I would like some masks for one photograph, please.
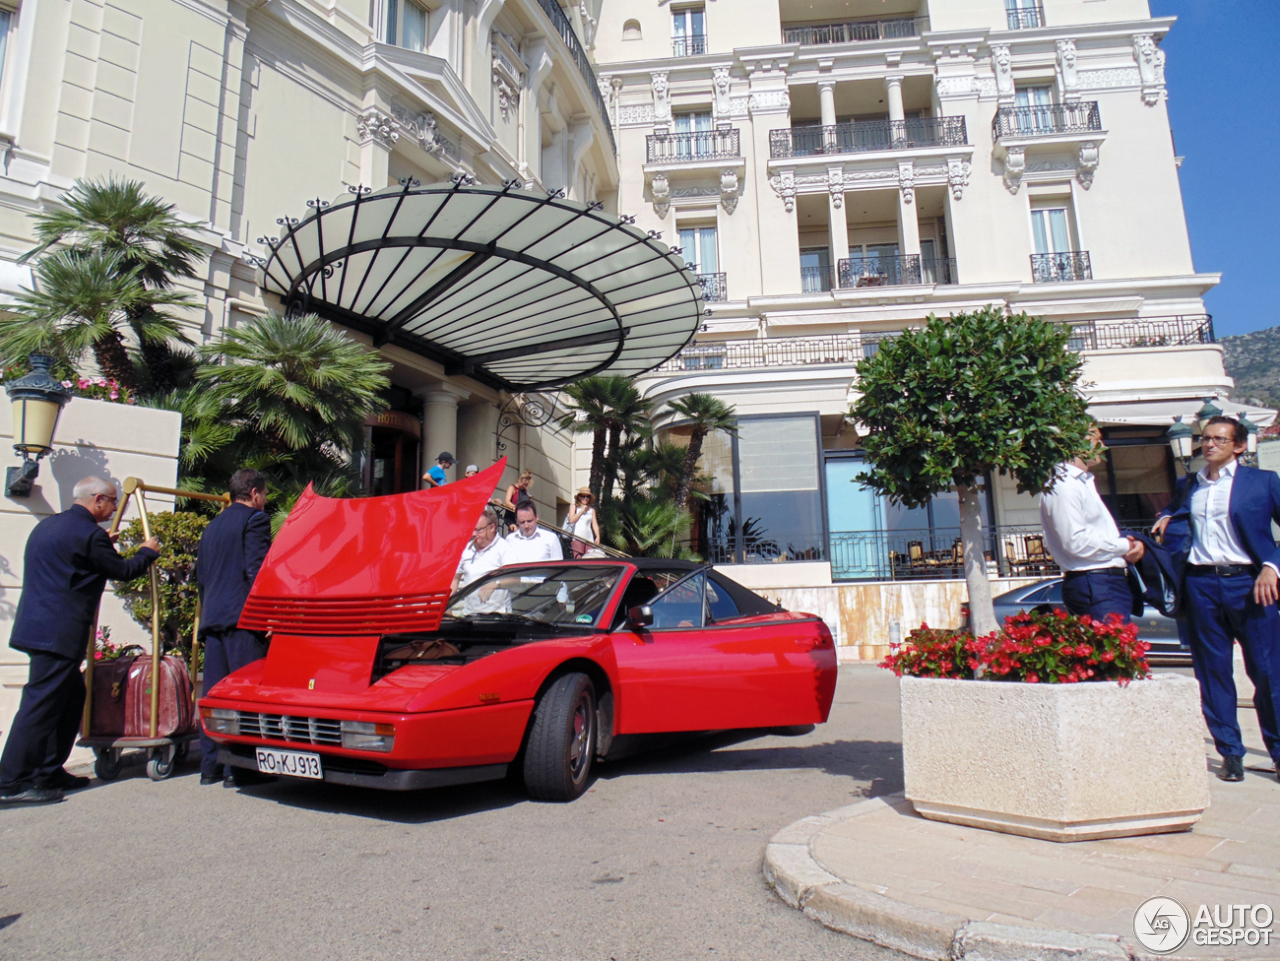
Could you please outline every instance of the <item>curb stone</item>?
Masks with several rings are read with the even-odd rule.
[[[784,902],[827,927],[927,961],[1143,961],[1150,956],[1115,935],[1084,935],[1069,931],[982,922],[899,901],[830,874],[813,856],[812,843],[819,833],[835,823],[906,801],[900,793],[868,800],[797,821],[777,833],[767,845],[762,870],[766,881]],[[1179,954],[1177,961],[1193,961]]]

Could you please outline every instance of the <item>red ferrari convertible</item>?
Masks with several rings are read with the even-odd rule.
[[[205,729],[221,746],[220,760],[247,779],[254,772],[386,789],[416,789],[521,775],[531,797],[572,801],[586,789],[593,763],[608,757],[626,735],[810,725],[826,721],[837,681],[832,635],[817,616],[786,612],[705,565],[661,559],[567,561],[503,567],[449,596],[459,556],[503,470],[501,463],[472,478],[432,490],[368,499],[327,499],[306,491],[276,539],[251,592],[240,626],[271,633],[269,655],[220,681],[198,704]]]

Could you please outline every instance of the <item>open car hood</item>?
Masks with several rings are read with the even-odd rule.
[[[506,458],[475,476],[437,488],[398,495],[338,500],[317,495],[308,485],[275,540],[254,583],[239,622],[240,628],[289,634],[332,635],[370,635],[401,631],[432,630],[438,628],[462,551],[502,475]]]

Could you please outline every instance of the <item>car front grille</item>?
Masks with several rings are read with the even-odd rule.
[[[265,739],[333,745],[341,745],[340,722],[336,719],[270,714],[239,711],[239,732],[241,736],[261,737]]]

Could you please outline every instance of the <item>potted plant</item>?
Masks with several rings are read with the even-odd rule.
[[[862,426],[869,471],[857,479],[895,502],[918,507],[940,492],[958,492],[964,570],[973,634],[920,628],[885,661],[901,678],[905,794],[922,816],[1046,839],[1075,840],[1183,830],[1194,824],[1209,801],[1197,685],[1189,677],[1151,677],[1134,627],[1057,614],[1011,618],[1002,632],[996,623],[987,568],[979,480],[1002,472],[1015,478],[1020,492],[1040,492],[1051,486],[1056,466],[1086,452],[1090,420],[1078,382],[1082,360],[1068,349],[1069,327],[990,308],[941,320],[931,316],[925,327],[882,342],[877,354],[858,364],[860,396],[850,413]]]

